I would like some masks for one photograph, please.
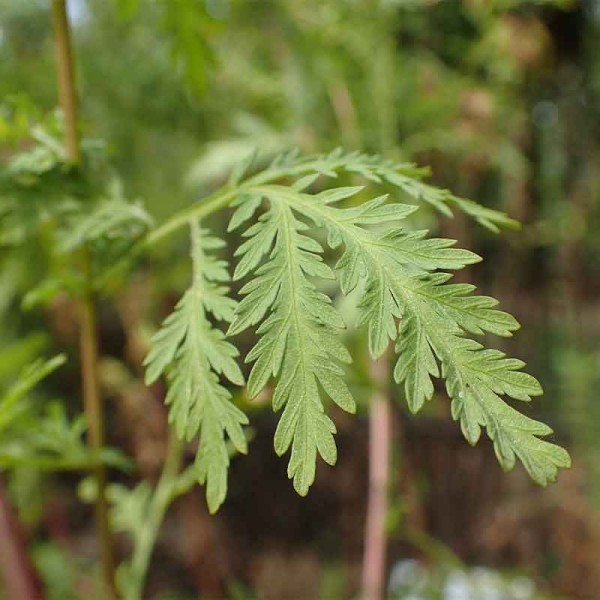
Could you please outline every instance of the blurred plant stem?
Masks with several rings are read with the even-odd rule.
[[[84,252],[82,257],[84,272],[88,286],[81,300],[80,311],[80,347],[81,373],[84,408],[88,424],[88,443],[92,451],[98,454],[104,445],[104,414],[97,369],[99,359],[98,352],[96,307],[94,295],[89,289],[91,282],[88,253]],[[102,570],[104,582],[110,596],[116,597],[116,590],[114,580],[115,567],[112,535],[109,519],[109,509],[106,497],[106,467],[99,462],[94,472],[98,493],[96,501],[96,524],[99,538]]]
[[[99,453],[104,444],[104,417],[97,368],[99,358],[98,354],[97,325],[95,299],[92,290],[92,277],[89,251],[83,250],[81,259],[86,289],[81,299],[80,312],[80,349],[82,388],[84,408],[88,424],[88,443],[92,451]],[[52,0],[52,19],[54,34],[56,57],[56,71],[60,105],[63,113],[65,133],[65,160],[76,168],[81,160],[77,123],[77,105],[69,25],[65,0]],[[96,516],[105,598],[116,598],[114,573],[115,569],[112,534],[110,527],[108,508],[106,497],[106,471],[104,466],[100,464],[94,471],[97,485]]]
[[[75,91],[73,63],[69,26],[66,8],[66,0],[52,0],[52,19],[56,58],[56,71],[59,99],[63,114],[65,133],[65,158],[70,164],[77,165],[80,161],[80,152],[77,122],[77,100]]]
[[[5,598],[15,600],[40,600],[43,596],[36,573],[28,558],[23,531],[6,496],[3,482],[0,478],[0,555],[3,559],[0,561],[2,590]]]
[[[363,600],[381,600],[384,596],[385,579],[386,537],[385,525],[388,508],[387,490],[389,481],[391,425],[391,410],[389,394],[389,358],[386,354],[379,359],[370,361],[370,374],[375,393],[369,402],[369,482],[362,578],[362,592],[361,596]]]
[[[139,535],[135,538],[133,554],[129,568],[126,572],[127,581],[123,581],[122,589],[127,600],[138,600],[142,598],[144,584],[150,560],[157,536],[167,510],[172,501],[178,496],[186,492],[196,483],[197,479],[193,470],[193,466],[180,477],[179,473],[185,444],[178,437],[174,429],[170,428],[167,452],[161,476],[148,505],[144,526]],[[193,473],[194,477],[187,477]]]

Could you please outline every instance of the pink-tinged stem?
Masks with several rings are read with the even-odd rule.
[[[12,507],[7,499],[2,481],[0,479],[0,560],[1,582],[6,598],[13,600],[41,600],[43,596],[40,584],[34,569],[29,560],[26,550],[25,537]]]
[[[362,580],[362,600],[380,600],[384,597],[386,550],[386,539],[385,524],[388,507],[387,491],[389,479],[391,423],[391,410],[388,392],[388,361],[385,356],[370,365],[373,384],[377,390],[370,402],[369,449],[369,484]]]

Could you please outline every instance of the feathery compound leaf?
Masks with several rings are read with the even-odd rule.
[[[519,370],[525,365],[521,361],[506,358],[500,351],[486,349],[464,335],[489,332],[508,337],[519,325],[513,317],[495,308],[497,303],[493,298],[472,296],[474,286],[446,283],[451,276],[444,273],[428,273],[437,268],[459,268],[479,259],[475,255],[452,247],[453,242],[445,240],[426,240],[422,232],[405,232],[391,221],[383,206],[375,203],[377,213],[366,221],[358,208],[338,209],[327,201],[330,191],[313,196],[277,186],[261,186],[262,193],[283,199],[289,207],[328,230],[328,243],[333,249],[343,245],[343,253],[336,266],[343,291],[347,293],[363,282],[364,286],[360,303],[360,321],[368,326],[370,351],[374,358],[383,354],[389,340],[399,339],[395,349],[399,356],[394,373],[396,381],[403,384],[411,411],[418,411],[434,393],[432,378],[440,375],[439,360],[452,404],[452,416],[459,421],[466,438],[473,444],[478,441],[482,425],[486,428],[502,467],[511,470],[517,456],[535,481],[543,485],[556,478],[558,468],[568,466],[570,459],[565,450],[538,437],[552,433],[550,428],[517,412],[501,399],[501,394],[525,401],[542,393],[538,381]],[[369,230],[362,226],[366,224],[381,226],[380,230]],[[400,209],[394,219],[405,216]],[[400,319],[399,337],[396,323]]]
[[[438,271],[459,269],[482,260],[474,253],[454,247],[454,240],[427,238],[427,231],[410,231],[400,225],[418,207],[408,203],[389,203],[384,195],[344,209],[338,203],[361,194],[364,187],[333,187],[317,194],[306,193],[320,176],[335,177],[341,172],[357,173],[370,182],[397,187],[411,200],[424,201],[450,217],[456,207],[490,229],[518,226],[505,215],[422,182],[427,170],[365,154],[335,150],[329,154],[300,157],[296,151],[277,156],[267,169],[244,179],[245,166],[235,173],[223,193],[216,195],[194,213],[207,214],[230,203],[234,210],[227,231],[234,231],[251,220],[264,203],[265,211],[243,232],[233,279],[249,278],[241,290],[242,300],[237,306],[226,295],[227,265],[207,258],[201,250],[222,245],[213,238],[202,238],[194,228],[194,282],[154,338],[155,344],[146,361],[148,382],[169,372],[171,416],[180,434],[190,438],[200,430],[199,471],[213,510],[224,500],[228,460],[224,438],[225,432],[240,451],[246,450],[242,427],[247,418],[229,403],[229,394],[219,381],[219,374],[239,385],[244,382],[234,359],[238,353],[207,320],[206,311],[230,324],[228,336],[255,326],[258,340],[245,359],[252,365],[247,389],[253,398],[274,378],[273,409],[283,411],[275,435],[275,451],[280,455],[292,448],[287,472],[301,496],[306,494],[315,477],[317,453],[329,464],[336,463],[335,426],[324,410],[323,393],[348,412],[355,412],[355,403],[344,380],[343,364],[352,361],[339,336],[345,325],[329,298],[317,290],[312,278],[335,278],[331,269],[323,261],[321,244],[307,234],[309,223],[327,231],[327,246],[342,253],[334,269],[344,295],[354,291],[359,295],[358,324],[367,326],[370,355],[378,359],[393,340],[398,358],[394,371],[395,382],[403,385],[410,411],[417,412],[434,394],[433,378],[445,378],[453,414],[469,443],[476,444],[484,426],[503,468],[511,469],[518,457],[534,480],[544,485],[556,477],[558,468],[569,466],[570,458],[564,449],[539,438],[551,434],[551,428],[516,411],[501,396],[526,401],[542,393],[538,381],[521,371],[524,363],[484,347],[467,336],[488,333],[508,337],[520,326],[512,316],[497,309],[496,299],[474,295],[473,285],[450,283],[451,275]],[[152,241],[159,239],[183,222],[180,214],[153,233]],[[296,182],[284,187],[274,182],[294,178]]]
[[[215,512],[225,499],[227,488],[227,474],[229,456],[225,433],[239,452],[246,453],[248,445],[241,425],[247,424],[247,417],[230,402],[231,394],[220,382],[219,375],[238,385],[244,385],[244,378],[235,360],[238,355],[237,349],[226,340],[222,332],[212,326],[207,317],[209,311],[216,319],[231,322],[236,303],[226,296],[229,287],[221,284],[229,280],[226,263],[209,256],[205,251],[224,246],[220,240],[206,235],[195,221],[190,223],[192,231],[192,257],[194,268],[194,283],[183,295],[172,314],[166,318],[161,328],[153,338],[153,346],[145,361],[147,383],[152,383],[164,372],[168,372],[169,388],[165,402],[170,406],[169,418],[174,425],[179,436],[189,440],[199,433],[200,441],[196,460],[199,482],[207,484],[207,500],[211,512]]]
[[[338,172],[343,171],[359,174],[371,182],[389,184],[399,189],[411,199],[428,204],[446,216],[451,218],[453,206],[471,217],[485,227],[495,232],[502,228],[518,228],[519,224],[501,212],[484,207],[472,201],[454,196],[450,191],[433,186],[422,181],[429,171],[409,163],[400,163],[374,155],[363,154],[357,151],[346,153],[338,148],[328,154],[300,156],[296,153],[287,153],[276,158],[271,165],[258,179],[262,183],[276,179],[278,175],[295,175],[307,173],[320,174],[329,177],[336,177]]]
[[[329,465],[336,463],[337,453],[333,435],[336,431],[334,424],[324,411],[320,388],[345,411],[355,412],[354,401],[343,379],[344,372],[340,364],[352,360],[339,338],[344,323],[327,296],[317,291],[309,277],[333,278],[332,271],[321,260],[322,247],[314,240],[304,235],[307,225],[296,218],[277,189],[268,189],[265,194],[271,207],[244,235],[249,238],[235,253],[242,257],[234,275],[239,279],[254,270],[256,277],[242,288],[241,293],[245,296],[238,306],[229,333],[234,334],[260,322],[257,332],[260,338],[245,360],[254,363],[248,383],[249,394],[254,397],[265,387],[272,375],[277,378],[273,401],[274,410],[284,409],[275,436],[275,450],[280,456],[291,447],[288,475],[293,481],[298,494],[306,495],[315,477],[317,452]]]
[[[68,232],[62,235],[59,247],[66,252],[70,252],[87,242],[97,242],[103,238],[107,239],[139,237],[142,233],[152,225],[152,219],[139,202],[130,202],[120,199],[107,199],[98,204],[91,212],[80,215],[71,226]]]

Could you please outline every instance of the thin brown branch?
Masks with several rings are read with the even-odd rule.
[[[82,268],[87,289],[81,301],[80,312],[80,336],[81,370],[83,401],[89,429],[88,436],[88,445],[97,454],[104,445],[104,414],[97,369],[98,357],[97,323],[94,297],[92,291],[92,277],[89,253],[84,250],[82,257]],[[74,165],[79,164],[81,158],[77,122],[77,106],[70,31],[65,0],[52,0],[52,19],[56,54],[59,101],[63,112],[65,128],[65,159]],[[114,576],[115,568],[112,537],[109,521],[108,506],[106,498],[106,469],[100,465],[94,470],[97,485],[96,518],[103,578],[105,585],[104,598],[116,597],[115,580]]]
[[[93,451],[98,453],[104,445],[104,414],[97,368],[99,357],[96,324],[95,300],[91,292],[86,294],[82,300],[80,310],[80,341],[81,373],[84,408],[88,423],[88,444]],[[107,589],[106,597],[115,597],[116,593],[114,576],[115,568],[112,535],[109,520],[109,513],[106,495],[106,470],[104,466],[99,464],[94,473],[97,487],[97,496],[95,508],[96,524],[99,540],[103,578]],[[89,257],[85,256],[84,260],[89,264]]]
[[[66,8],[66,0],[52,0],[52,21],[54,32],[58,91],[59,95],[59,102],[63,113],[65,132],[65,157],[68,162],[77,165],[80,161],[80,151],[77,121],[77,102],[69,26]]]
[[[329,85],[327,90],[330,100],[338,125],[342,137],[343,145],[349,148],[359,148],[361,144],[358,121],[355,107],[351,96],[347,86],[344,82],[338,82]]]

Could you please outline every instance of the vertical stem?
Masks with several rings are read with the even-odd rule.
[[[387,491],[389,479],[391,420],[391,409],[388,389],[389,369],[388,357],[385,355],[377,361],[372,361],[370,365],[371,378],[376,391],[370,402],[369,443],[369,483],[362,579],[362,600],[381,600],[384,596],[384,587],[386,552],[386,543],[385,522],[388,509]]]
[[[97,325],[95,299],[92,291],[92,277],[90,255],[85,249],[82,255],[82,265],[86,289],[81,301],[80,312],[80,344],[82,389],[85,412],[89,426],[88,444],[93,452],[98,453],[104,444],[104,417],[97,370],[98,354]],[[65,129],[65,158],[73,165],[79,165],[81,158],[77,125],[77,106],[69,24],[66,7],[66,0],[52,0],[52,21],[54,32],[59,100],[63,112]],[[94,470],[97,484],[97,497],[95,511],[104,586],[104,598],[116,598],[112,536],[110,529],[108,507],[106,496],[106,469],[101,465]]]
[[[68,162],[77,165],[80,161],[80,152],[77,123],[77,102],[75,90],[75,84],[69,26],[66,8],[66,0],[52,0],[52,21],[54,34],[59,101],[63,112],[65,131],[65,155]]]
[[[0,568],[2,572],[2,580],[5,597],[14,600],[39,600],[43,597],[37,576],[27,556],[23,532],[7,499],[3,484],[0,479],[0,555],[2,559],[0,563]]]
[[[90,289],[89,255],[85,252],[83,257],[87,289],[81,301],[80,310],[80,343],[81,373],[84,408],[88,423],[88,444],[91,450],[98,453],[104,445],[104,415],[102,399],[100,393],[97,368],[98,362],[98,346],[96,326],[97,325],[95,300]],[[93,472],[96,480],[97,494],[95,512],[96,525],[99,542],[102,572],[105,590],[104,597],[111,598],[117,597],[114,576],[115,569],[112,534],[109,519],[109,511],[106,495],[106,468],[99,463]]]

